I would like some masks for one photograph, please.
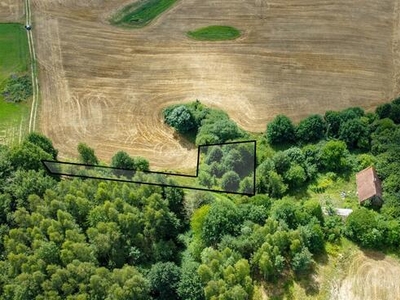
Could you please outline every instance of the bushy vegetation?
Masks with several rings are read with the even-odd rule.
[[[32,94],[32,86],[31,77],[28,75],[23,75],[19,76],[13,73],[8,79],[2,92],[3,97],[7,101],[17,103],[28,99]]]
[[[163,111],[165,123],[175,128],[178,132],[187,134],[189,138],[194,139],[196,145],[200,145],[222,143],[227,141],[245,137],[247,134],[234,123],[225,112],[219,110],[206,107],[198,101],[187,104],[177,105],[168,107]]]
[[[191,38],[192,38],[196,40],[207,41],[215,41],[232,40],[237,38],[241,36],[240,31],[233,27],[229,26],[213,25],[215,26],[209,26],[197,29],[193,31],[190,31],[186,34]]]
[[[201,185],[214,190],[219,190],[233,192],[238,192],[246,194],[254,194],[254,180],[255,158],[254,143],[231,143],[233,144],[217,145],[203,147],[200,156],[200,164],[199,168],[201,171],[198,181]]]
[[[148,25],[151,21],[157,17],[172,6],[177,0],[143,0],[141,1],[137,1],[124,7],[113,16],[110,20],[112,24],[123,26],[138,28]]]

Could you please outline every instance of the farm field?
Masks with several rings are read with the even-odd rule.
[[[177,138],[172,129],[163,124],[161,112],[167,105],[199,99],[203,104],[226,110],[231,118],[245,129],[254,132],[263,132],[267,123],[278,113],[284,113],[296,121],[312,113],[322,113],[329,109],[336,110],[351,106],[360,106],[369,110],[399,94],[398,2],[393,0],[354,1],[290,0],[275,2],[260,0],[248,1],[230,0],[218,1],[180,0],[147,27],[140,29],[126,29],[113,26],[108,23],[109,16],[131,2],[124,0],[109,1],[99,0],[88,1],[68,0],[60,1],[32,0],[32,5],[41,90],[40,130],[51,138],[59,150],[61,160],[77,156],[76,147],[80,140],[95,148],[99,158],[107,161],[119,150],[148,158],[152,169],[183,169],[194,167],[196,162],[196,150],[188,143]],[[229,25],[241,31],[242,37],[233,41],[207,42],[190,40],[186,32],[211,25]]]
[[[0,3],[0,21],[1,23],[10,22],[15,22],[22,21],[23,16],[24,12],[23,7],[23,1],[21,0],[1,0]]]
[[[22,25],[18,24],[0,24],[0,88],[2,89],[8,77],[12,74],[27,71],[29,59],[28,45],[25,31]],[[0,142],[1,144],[14,142],[20,140],[22,136],[26,131],[29,118],[29,103],[22,103],[18,104],[5,102],[2,96],[0,94]]]

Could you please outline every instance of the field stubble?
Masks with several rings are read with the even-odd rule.
[[[243,128],[255,132],[264,131],[266,123],[279,113],[284,113],[296,121],[312,113],[321,113],[330,109],[336,110],[351,106],[361,106],[368,110],[398,94],[398,8],[395,0],[360,0],[350,1],[302,0],[264,1],[216,0],[212,1],[182,0],[147,27],[139,30],[128,30],[108,25],[107,18],[117,9],[131,2],[124,0],[60,1],[32,0],[42,99],[40,115],[40,129],[52,138],[62,158],[76,156],[76,146],[80,140],[95,148],[99,157],[107,161],[118,149],[148,158],[155,169],[184,169],[196,166],[196,150],[175,138],[172,130],[163,124],[161,110],[169,104],[190,101],[198,99],[207,105],[223,109]],[[210,25],[230,25],[242,31],[242,37],[234,41],[214,42],[201,42],[188,39],[185,32]]]

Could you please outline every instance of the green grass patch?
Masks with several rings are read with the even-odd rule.
[[[191,38],[192,38],[196,40],[207,41],[215,41],[232,40],[238,38],[241,34],[239,30],[235,28],[230,26],[226,26],[214,25],[215,26],[210,26],[198,29],[193,31],[190,31],[186,34]]]
[[[178,0],[143,0],[130,4],[124,7],[113,16],[112,16],[110,20],[111,24],[122,26],[137,28],[143,27],[150,23],[154,19],[171,7]]]
[[[14,142],[19,134],[21,128],[22,133],[26,133],[30,110],[28,102],[18,104],[6,102],[2,94],[2,92],[6,86],[8,80],[12,74],[23,75],[29,71],[29,65],[30,61],[29,50],[26,32],[22,24],[0,24],[0,110],[0,143]]]

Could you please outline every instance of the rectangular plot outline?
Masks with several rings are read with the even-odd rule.
[[[254,153],[253,187],[253,193],[244,193],[220,190],[208,189],[206,188],[176,185],[171,184],[155,183],[114,178],[110,178],[64,173],[55,172],[50,169],[47,164],[71,165],[74,166],[98,168],[112,170],[133,171],[137,170],[120,168],[105,166],[93,165],[78,163],[68,162],[49,160],[43,160],[41,161],[44,167],[49,174],[72,177],[87,179],[103,180],[110,181],[130,183],[150,185],[155,186],[168,187],[172,187],[195,190],[206,191],[220,193],[241,195],[250,196],[254,196],[256,193],[256,161],[257,163],[256,154],[256,140],[252,140],[250,141],[239,141],[223,143],[207,144],[198,146],[197,161],[196,171],[195,175],[174,173],[163,172],[153,171],[138,171],[146,174],[157,174],[178,177],[197,178],[199,173],[200,157],[201,150],[203,147],[216,146],[222,146],[232,144],[253,143]]]

